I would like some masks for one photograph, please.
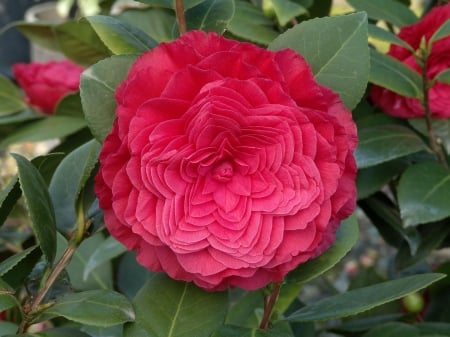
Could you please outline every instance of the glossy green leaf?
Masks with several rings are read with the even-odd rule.
[[[412,226],[424,223],[440,220],[450,216],[450,209],[449,205],[450,195],[450,172],[439,164],[435,162],[423,162],[409,167],[403,174],[400,180],[398,188],[398,198],[401,215],[404,222],[405,226]]]
[[[435,81],[443,83],[448,84],[450,85],[450,69],[447,69],[443,71],[439,73],[438,73],[434,79]]]
[[[37,246],[32,246],[24,250],[9,257],[1,262],[0,263],[0,277],[7,273],[11,270],[16,266],[24,259],[35,250],[39,246],[35,245]]]
[[[159,7],[174,9],[175,9],[175,0],[138,0],[139,2],[147,4],[152,6]],[[206,0],[183,0],[183,5],[185,10],[195,6],[201,3]]]
[[[105,290],[92,290],[78,293],[68,294],[58,299],[54,305],[48,309],[44,311],[45,317],[63,317],[71,321],[87,325],[94,326],[105,327],[112,326],[126,322],[133,321],[135,317],[133,308],[130,302],[122,295],[116,292]]]
[[[37,44],[47,49],[55,51],[60,51],[60,47],[56,38],[54,30],[53,31],[54,24],[50,22],[36,22],[32,23],[28,22],[17,22],[13,25],[16,28],[32,42]]]
[[[110,133],[115,116],[115,110],[116,106],[115,97],[115,91],[117,87],[126,77],[131,66],[136,60],[136,56],[123,55],[121,56],[113,56],[96,64],[84,71],[81,77],[80,88],[80,93],[86,120],[93,135],[101,142]]]
[[[227,27],[234,14],[235,9],[234,0],[203,0],[200,4],[185,11],[187,26],[188,30],[194,30],[211,31],[222,34]]]
[[[415,337],[419,337],[419,330],[414,326],[409,324],[397,322],[390,322],[392,323],[387,323],[376,327],[367,333],[362,336],[365,337],[397,337],[402,336]]]
[[[449,36],[450,36],[450,20],[447,20],[445,23],[440,26],[438,30],[436,30],[434,34],[431,37],[428,42],[429,48],[436,42]]]
[[[359,169],[373,166],[412,154],[421,151],[428,149],[425,144],[418,135],[406,127],[398,125],[384,125],[360,129],[359,132],[359,143],[355,152],[355,156],[357,163]]]
[[[353,215],[348,219],[342,222],[342,223],[336,234],[336,239],[333,245],[324,253],[315,259],[300,265],[297,269],[289,273],[286,279],[289,282],[300,282],[304,283],[309,281],[322,274],[337,264],[351,249],[358,239],[359,233],[356,215]]]
[[[2,225],[15,205],[17,201],[21,196],[21,192],[17,177],[14,177],[0,192],[0,226]]]
[[[372,83],[387,89],[405,97],[420,98],[422,95],[422,81],[418,73],[417,73],[399,61],[387,55],[379,53],[375,50],[371,49],[370,54],[370,62],[371,66],[369,80]]]
[[[413,51],[412,47],[404,41],[402,40],[394,34],[388,31],[373,24],[369,24],[368,27],[368,31],[369,37],[370,37],[376,40],[386,42],[402,47],[411,51]]]
[[[17,164],[19,181],[31,220],[33,231],[41,249],[48,262],[52,263],[55,257],[56,251],[56,226],[54,209],[44,180],[35,166],[22,156],[17,154],[12,154]]]
[[[347,0],[348,4],[358,11],[363,11],[367,12],[369,18],[376,20],[383,20],[393,24],[398,27],[401,27],[414,24],[418,21],[417,16],[406,6],[399,2],[395,0],[379,0],[375,1],[371,0]]]
[[[101,60],[110,56],[110,53],[108,49],[88,22],[84,20],[77,21],[71,21],[59,25],[54,28],[57,40],[61,49],[68,58],[75,62],[84,66],[89,66]]]
[[[361,99],[365,91],[369,75],[369,51],[367,43],[367,15],[363,12],[341,16],[321,18],[305,21],[277,37],[268,47],[272,50],[280,50],[286,48],[293,49],[303,56],[310,65],[317,81],[337,92],[348,109],[352,110]]]
[[[0,148],[4,148],[10,145],[25,142],[34,142],[53,139],[67,136],[78,131],[86,126],[86,122],[80,118],[61,116],[54,116],[50,118],[45,118],[26,125],[19,129],[14,133],[6,137],[0,141]]]
[[[136,323],[152,337],[183,337],[188,336],[203,337],[207,337],[220,327],[224,320],[228,304],[227,293],[223,292],[209,293],[202,290],[191,283],[179,282],[169,279],[165,274],[155,274],[144,286],[135,297],[134,302],[136,313]],[[124,337],[135,337],[126,333]]]
[[[258,328],[248,328],[239,326],[231,325],[225,325],[213,333],[211,337],[294,337],[294,335],[288,324],[285,322],[278,322],[266,330],[262,330]]]
[[[21,92],[10,80],[5,77],[0,75],[0,116],[3,116],[12,114],[27,108],[27,105],[23,102]]]
[[[277,37],[279,33],[274,30],[272,21],[265,16],[259,8],[248,2],[241,0],[235,0],[235,7],[236,7],[234,15],[228,25],[228,31],[235,36],[259,44],[267,45]]]
[[[446,276],[443,274],[420,274],[377,284],[367,287],[349,291],[320,300],[312,304],[306,306],[287,317],[286,320],[291,321],[313,321],[333,319],[354,315],[403,297],[410,293],[420,290],[437,281]]]
[[[49,188],[50,195],[55,208],[55,212],[57,227],[61,232],[68,234],[72,231],[77,222],[76,209],[77,201],[81,191],[95,166],[100,148],[100,144],[96,140],[92,140],[72,152],[67,156],[63,160],[56,170],[51,181]]]
[[[86,19],[92,27],[108,49],[115,55],[126,54],[137,54],[139,55],[157,46],[157,42],[155,41],[142,31],[132,25],[109,16],[104,16],[98,15],[84,18]]]
[[[173,30],[176,20],[174,12],[171,10],[163,8],[152,8],[148,9],[127,10],[118,15],[117,18],[138,28],[144,32],[157,42],[167,42],[173,40]]]
[[[278,20],[281,25],[284,26],[293,19],[298,16],[307,14],[308,12],[306,8],[292,1],[288,0],[271,0],[271,2]]]
[[[145,283],[153,274],[153,273],[139,264],[136,259],[136,252],[129,251],[122,255],[119,259],[117,266],[117,276],[116,285],[118,290],[125,295],[130,298],[134,298],[136,294],[142,287]],[[130,277],[131,274],[134,277]]]
[[[86,266],[83,272],[83,279],[86,280],[92,271],[96,269],[99,266],[108,261],[109,261],[127,251],[127,249],[115,239],[113,237],[109,237],[104,241],[103,241],[90,257],[86,264]]]

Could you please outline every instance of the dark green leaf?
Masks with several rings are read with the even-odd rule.
[[[320,300],[301,309],[286,318],[289,321],[311,321],[333,319],[357,314],[386,303],[402,298],[408,294],[422,289],[444,277],[444,274],[421,274],[381,283],[367,287],[354,290],[343,293]]]
[[[249,328],[231,325],[225,325],[213,333],[211,337],[294,337],[294,335],[288,324],[285,322],[278,322],[266,330],[262,330],[258,328]]]
[[[297,269],[289,273],[287,277],[287,281],[292,282],[300,282],[305,283],[322,274],[338,263],[351,249],[358,239],[359,232],[357,219],[355,215],[354,215],[343,222],[340,227],[336,235],[336,239],[333,245],[323,254],[315,259],[300,265]]]
[[[123,295],[109,290],[92,290],[83,292],[65,295],[57,300],[55,305],[44,311],[45,317],[57,317],[62,316],[69,320],[86,325],[105,327],[111,326],[134,320],[135,317],[132,305]]]
[[[83,278],[85,281],[93,270],[94,270],[104,263],[111,260],[127,251],[125,247],[112,237],[108,237],[105,241],[103,241],[89,258],[86,264],[86,266],[83,272]]]
[[[235,9],[234,0],[204,0],[198,5],[189,9],[185,12],[188,30],[194,30],[211,31],[222,34],[233,17]]]
[[[424,323],[420,323],[416,324],[416,326],[419,330],[421,333],[421,335],[428,334],[432,335],[433,334],[441,335],[446,336],[450,336],[450,323],[440,322],[422,322]]]
[[[15,293],[11,287],[5,282],[1,279],[0,280],[0,313],[8,309],[18,306],[19,304],[17,300],[14,295]]]
[[[170,279],[164,274],[157,274],[146,283],[143,288],[139,291],[134,300],[136,315],[136,323],[147,332],[149,336],[156,337],[183,337],[188,336],[203,337],[207,337],[211,335],[213,331],[217,330],[224,320],[228,304],[226,292],[208,293],[203,291],[191,283],[177,282]],[[135,337],[127,334],[126,333],[125,337]]]
[[[138,0],[139,2],[147,4],[152,6],[159,7],[174,9],[175,9],[175,0]],[[183,1],[184,9],[188,9],[197,5],[201,3],[206,0],[185,0]]]
[[[122,56],[114,56],[102,61],[87,69],[81,76],[80,90],[82,102],[86,120],[93,135],[102,143],[104,138],[110,133],[115,116],[116,101],[114,97],[116,88],[126,77],[131,66],[135,61],[137,57],[133,56],[124,55]]]
[[[431,51],[431,46],[436,42],[449,36],[450,36],[450,20],[447,20],[445,23],[440,26],[438,30],[436,30],[429,40],[428,43],[428,47]]]
[[[0,227],[6,219],[20,197],[21,196],[21,192],[17,177],[14,177],[3,190],[0,191]]]
[[[10,115],[4,116],[0,116],[0,126],[7,125],[29,121],[34,119],[38,119],[42,117],[38,116],[33,110],[27,109],[26,110],[15,113]]]
[[[63,160],[56,170],[51,181],[49,188],[50,195],[55,209],[57,228],[62,232],[67,234],[72,231],[77,222],[76,209],[77,201],[81,191],[95,166],[100,148],[100,144],[96,140],[92,140],[72,152],[67,156]]]
[[[84,66],[89,66],[101,60],[110,56],[110,53],[90,24],[86,21],[80,20],[82,21],[71,21],[59,25],[55,27],[56,37],[61,48],[61,49],[68,58],[75,62]]]
[[[66,95],[58,104],[55,112],[55,116],[64,116],[76,118],[83,118],[83,116],[80,96],[78,91],[78,93]]]
[[[258,327],[262,317],[263,308],[264,304],[264,294],[262,290],[258,290],[260,291],[245,292],[237,299],[232,300],[233,305],[231,307],[228,311],[227,316],[225,321],[227,325],[234,325],[242,327],[252,328],[256,328]]]
[[[119,260],[117,274],[117,288],[124,294],[129,298],[133,298],[139,290],[150,277],[154,274],[136,262],[136,252],[126,252]],[[130,277],[131,274],[134,277]]]
[[[368,27],[368,33],[370,37],[376,40],[386,42],[402,47],[411,51],[411,52],[415,52],[414,51],[411,46],[404,41],[402,40],[394,34],[388,31],[373,24],[369,24]]]
[[[273,22],[263,15],[262,11],[252,4],[242,0],[235,0],[235,13],[228,25],[228,31],[237,37],[245,39],[252,42],[267,45],[278,36],[278,32],[273,29]]]
[[[358,332],[364,332],[369,330],[382,324],[394,321],[399,320],[405,316],[401,313],[394,314],[389,314],[360,319],[351,320],[335,327],[331,330],[334,332],[340,333],[344,335],[353,333]]]
[[[363,12],[348,15],[315,19],[302,22],[278,37],[269,45],[269,49],[276,50],[287,48],[293,49],[303,56],[310,65],[318,82],[337,92],[348,109],[352,110],[361,99],[365,91],[369,74],[369,54],[367,42],[368,35],[367,30],[367,15]]]
[[[280,25],[284,26],[293,19],[298,16],[307,14],[308,12],[306,8],[296,3],[289,0],[270,0],[273,6],[275,13]]]
[[[450,69],[447,69],[437,74],[434,79],[435,81],[443,83],[448,84],[450,85]]]
[[[333,2],[332,0],[323,0],[317,1],[317,0],[313,2],[312,6],[308,7],[309,14],[311,18],[329,16],[332,8]]]
[[[42,257],[42,253],[41,249],[37,249],[37,245],[29,249],[26,254],[21,254],[18,258],[11,257],[12,260],[8,259],[2,262],[6,263],[4,272],[2,275],[3,280],[16,289],[23,287],[25,281],[27,277],[30,273],[36,264]]]
[[[439,144],[443,144],[442,145],[447,153],[450,154],[450,119],[435,119],[431,121],[432,130]],[[424,118],[417,118],[413,119],[409,119],[407,122],[423,135],[426,137],[429,137],[429,134],[427,124]]]
[[[37,245],[28,248],[16,254],[15,254],[4,260],[0,263],[0,277],[1,277],[10,271],[38,247]]]
[[[450,195],[450,172],[446,169],[436,162],[424,162],[409,167],[401,177],[398,188],[398,197],[400,210],[405,226],[412,226],[424,223],[440,220],[450,216],[450,209],[449,205]]]
[[[117,55],[122,54],[140,54],[157,46],[157,42],[155,41],[139,29],[127,23],[109,16],[99,16],[92,16],[84,18],[86,19],[95,31],[104,44],[112,53]]]
[[[398,125],[384,125],[360,129],[359,132],[359,142],[358,147],[355,153],[358,168],[365,168],[373,166],[428,149],[418,135],[406,127]]]
[[[401,27],[414,24],[419,20],[414,13],[406,6],[397,1],[393,0],[379,0],[375,1],[371,0],[347,0],[348,4],[349,4],[354,8],[359,11],[363,11],[367,12],[369,18],[376,20],[383,20],[396,26]]]
[[[22,156],[17,154],[12,154],[17,163],[19,180],[20,184],[27,207],[30,214],[33,230],[40,247],[48,262],[52,263],[55,257],[56,251],[56,230],[55,215],[52,203],[44,180],[35,166]]]
[[[55,51],[61,51],[53,29],[55,24],[47,22],[36,22],[32,23],[26,22],[18,22],[13,25],[32,42],[37,44],[47,49]]]
[[[21,93],[19,89],[8,79],[0,74],[0,116],[4,116],[12,114],[27,108],[27,105],[23,102]]]
[[[45,118],[26,125],[18,130],[14,133],[4,138],[0,143],[0,148],[3,148],[13,144],[25,142],[34,142],[64,137],[78,131],[86,126],[86,122],[80,118],[61,116],[54,116],[50,118]]]
[[[409,324],[397,322],[390,322],[392,323],[387,323],[383,325],[376,327],[367,333],[362,336],[365,337],[397,337],[402,336],[415,337],[419,337],[419,330],[414,326]]]
[[[373,49],[371,49],[370,54],[371,66],[370,71],[369,82],[390,90],[402,96],[414,98],[420,98],[422,95],[422,81],[419,74],[399,61],[387,55],[380,53]]]

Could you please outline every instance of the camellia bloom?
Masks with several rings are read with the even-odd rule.
[[[416,24],[402,28],[397,36],[407,43],[415,50],[419,50],[422,39],[428,42],[432,35],[448,20],[450,20],[450,4],[442,6],[438,6],[432,9],[421,21]],[[402,118],[415,118],[424,116],[424,111],[418,99],[404,97],[386,89],[378,86],[374,86],[371,91],[370,96],[371,101],[389,115]],[[431,53],[426,63],[427,71],[427,78],[430,82],[441,72],[450,68],[450,36],[435,42],[432,47]],[[437,118],[450,118],[450,85],[445,84],[437,81],[431,88],[429,92],[429,100],[431,116]],[[391,45],[388,55],[400,61],[421,75],[421,70],[414,57],[411,52],[404,48],[396,45]]]
[[[116,92],[117,116],[111,133],[107,136],[100,154],[100,170],[96,178],[96,192],[110,233],[129,249],[138,251],[137,261],[152,271],[164,271],[174,279],[194,282],[205,290],[222,290],[228,287],[239,287],[249,290],[260,288],[272,281],[281,281],[287,273],[302,263],[323,253],[332,243],[339,223],[353,212],[355,205],[355,180],[356,168],[353,152],[357,144],[356,129],[349,111],[345,109],[335,93],[316,83],[309,67],[299,55],[290,50],[271,52],[250,44],[228,40],[215,34],[194,31],[186,34],[174,42],[160,45],[140,57]]]
[[[13,65],[13,75],[19,85],[24,91],[26,96],[25,101],[36,110],[42,113],[49,115],[53,114],[57,105],[62,98],[68,94],[75,92],[79,89],[80,78],[83,68],[69,61],[53,61],[46,63],[20,63]]]

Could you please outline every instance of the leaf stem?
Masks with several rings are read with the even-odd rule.
[[[187,30],[186,21],[185,17],[183,0],[176,0],[176,9],[175,7],[176,16],[178,24],[180,35],[183,35]]]
[[[270,318],[272,314],[272,312],[278,298],[281,288],[282,282],[275,282],[273,290],[271,294],[265,297],[264,312],[263,317],[259,326],[259,329],[263,330],[267,330],[269,326]]]

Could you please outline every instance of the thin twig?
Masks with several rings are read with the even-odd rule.
[[[184,10],[183,0],[176,0],[176,6],[175,10],[176,12],[176,16],[178,24],[180,35],[183,35],[187,30],[185,15]]]
[[[278,283],[274,283],[274,287],[272,293],[265,298],[264,313],[259,328],[262,330],[267,330],[269,326],[271,314],[278,298],[281,288],[281,282],[276,282]]]

